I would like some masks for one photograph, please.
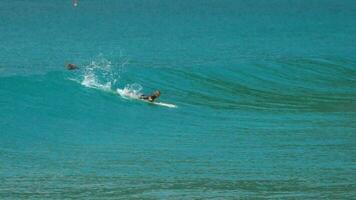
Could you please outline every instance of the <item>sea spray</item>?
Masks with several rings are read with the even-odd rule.
[[[141,92],[143,88],[140,84],[134,83],[132,84],[128,84],[122,89],[118,88],[117,91],[122,97],[127,97],[136,99],[140,97],[142,94]]]
[[[102,54],[100,54],[92,59],[89,64],[85,65],[79,74],[76,78],[70,78],[68,79],[79,83],[84,86],[89,88],[93,88],[108,92],[116,92],[125,98],[126,97],[137,99],[142,95],[143,88],[140,84],[136,83],[128,84],[122,89],[117,86],[123,72],[124,68],[128,63],[128,59],[123,57],[121,52],[120,57],[118,64],[114,64]]]
[[[125,65],[128,64],[128,60],[122,57],[121,53],[118,63],[112,63],[109,59],[105,58],[103,54],[100,54],[90,61],[90,63],[85,66],[82,72],[79,77],[81,84],[87,87],[99,89],[106,91],[112,90],[117,84],[122,72]]]

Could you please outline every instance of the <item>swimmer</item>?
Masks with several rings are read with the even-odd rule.
[[[161,93],[159,90],[156,90],[153,94],[148,96],[144,95],[142,95],[138,98],[152,102],[157,98],[159,98],[159,97]]]
[[[72,70],[77,69],[77,65],[73,64],[74,63],[70,63],[66,65],[66,66],[68,70]]]

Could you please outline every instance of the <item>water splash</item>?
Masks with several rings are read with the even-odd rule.
[[[133,84],[128,84],[122,89],[118,88],[117,91],[121,96],[125,98],[125,97],[137,99],[142,95],[142,92],[141,92],[143,88],[140,84],[135,83]]]
[[[95,74],[90,73],[85,75],[84,74],[84,78],[81,84],[87,87],[93,88],[100,89],[107,91],[110,91],[111,89],[111,82],[103,83],[99,82],[96,75],[95,77]]]
[[[87,87],[99,89],[106,91],[110,91],[115,87],[119,80],[124,66],[128,63],[127,59],[120,59],[120,62],[116,64],[112,62],[103,56],[103,54],[100,54],[94,58],[87,66],[85,66],[81,76],[81,84]],[[121,54],[120,57],[121,58]]]

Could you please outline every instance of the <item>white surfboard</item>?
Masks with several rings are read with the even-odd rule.
[[[157,105],[163,106],[171,108],[177,108],[177,106],[173,104],[166,103],[162,102],[151,102],[143,100],[143,101]]]
[[[133,92],[131,92],[127,90],[125,90],[125,88],[123,89],[117,89],[117,93],[122,97],[126,99],[130,99],[139,100],[144,102],[161,106],[172,108],[177,108],[177,105],[171,104],[170,103],[158,102],[154,101],[154,102],[147,101],[139,98],[139,95]]]

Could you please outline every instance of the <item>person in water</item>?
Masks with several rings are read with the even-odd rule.
[[[66,64],[68,65],[66,66],[68,70],[72,70],[77,69],[77,65],[76,65],[72,63],[68,63],[70,64]]]
[[[138,98],[152,102],[157,98],[159,98],[159,97],[161,93],[159,90],[156,90],[153,94],[148,96],[144,95],[142,95]]]

